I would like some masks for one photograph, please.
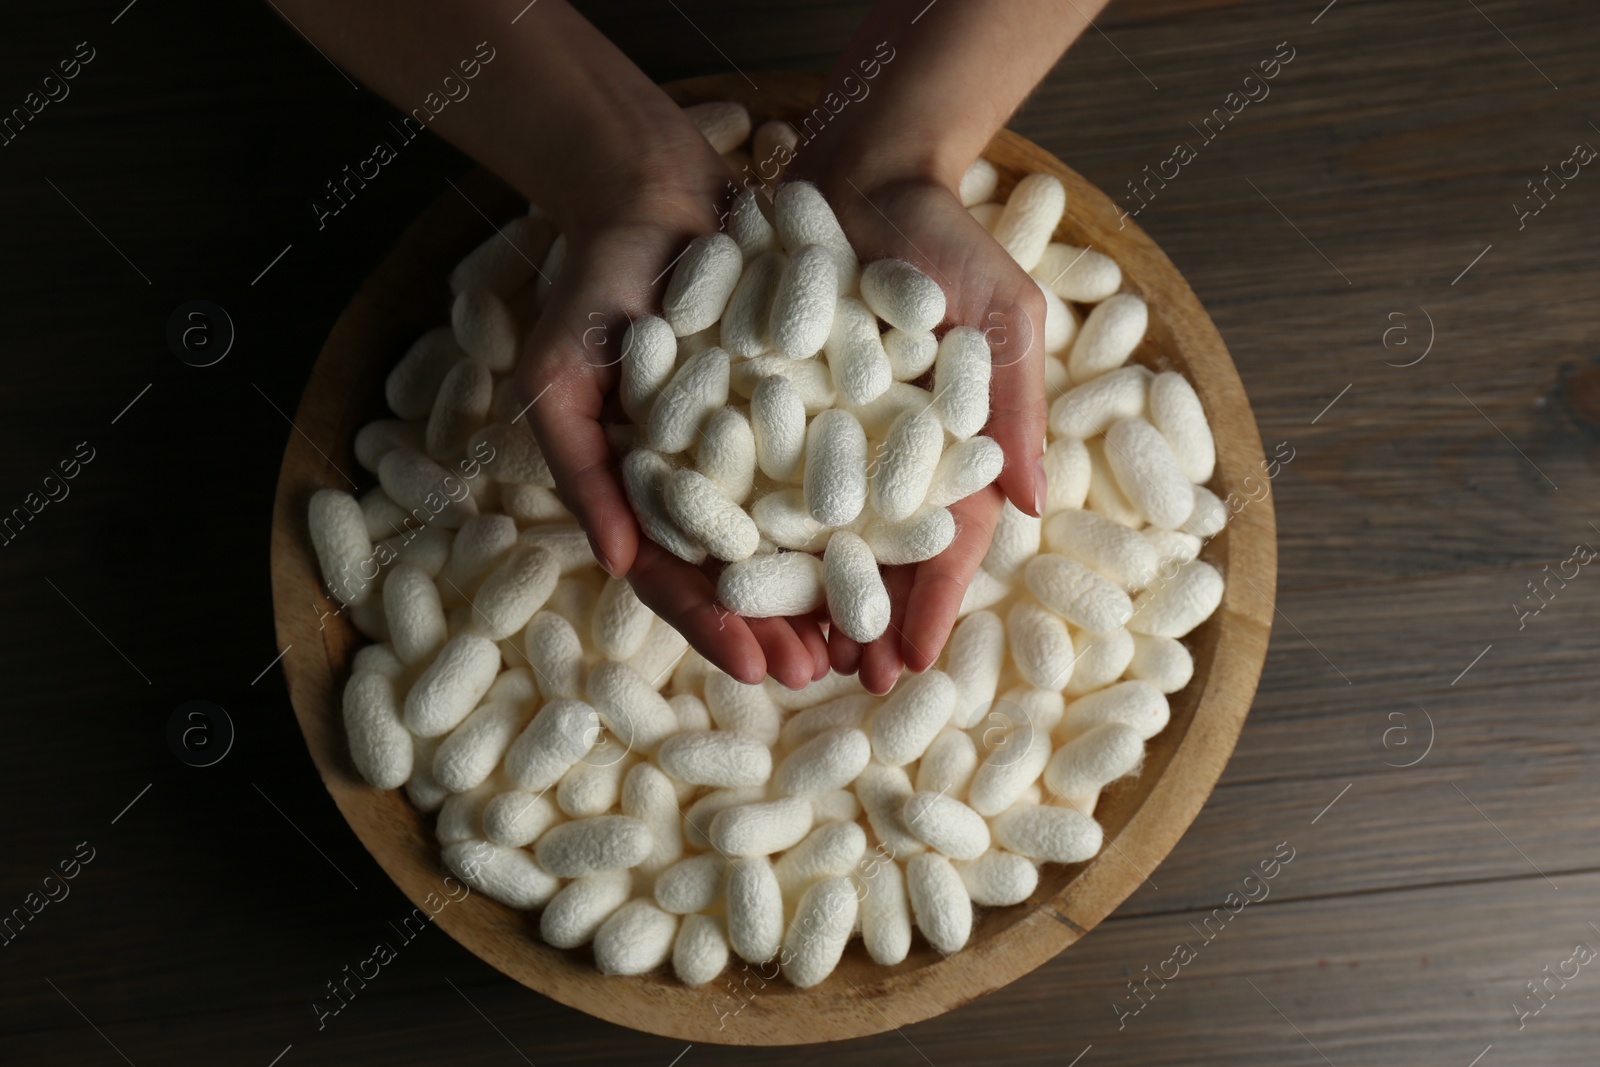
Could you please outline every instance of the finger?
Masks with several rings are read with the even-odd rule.
[[[622,486],[613,457],[598,418],[602,398],[591,384],[559,374],[533,374],[522,392],[530,397],[527,417],[556,484],[557,495],[587,533],[590,546],[598,562],[610,575],[627,575],[636,561],[641,539],[636,522]]]
[[[859,676],[864,688],[876,695],[886,695],[896,684],[902,672],[903,664],[900,655],[898,639],[879,638],[868,645],[864,651]]]
[[[916,570],[910,565],[884,568],[883,577],[890,597],[891,615],[890,622],[883,635],[868,643],[863,653],[859,675],[863,684],[870,692],[881,695],[891,690],[899,678],[904,664],[901,651],[901,634]]]
[[[766,672],[788,689],[801,689],[811,681],[814,665],[812,654],[801,639],[789,619],[783,618],[743,619],[759,644],[765,656]]]
[[[758,683],[767,675],[767,660],[761,643],[746,620],[728,611],[717,601],[715,587],[706,575],[647,539],[641,539],[634,563],[627,576],[641,602],[679,631],[701,655],[722,671],[748,684]]]
[[[586,532],[597,561],[612,575],[628,574],[642,540],[601,425],[604,404],[616,380],[624,324],[654,304],[654,288],[674,242],[673,232],[664,230],[605,235],[570,251],[538,320],[524,344],[517,370],[517,382],[527,416],[556,483],[557,494]]]
[[[838,673],[847,675],[856,673],[860,668],[864,651],[861,644],[835,628],[830,632],[828,640],[828,655],[833,670]]]
[[[987,553],[1002,504],[1002,495],[996,487],[990,486],[950,506],[958,530],[952,543],[937,556],[916,565],[914,583],[909,593],[901,642],[901,654],[908,668],[918,672],[925,670],[937,659],[951,631],[969,583]]]
[[[812,658],[811,682],[819,680],[827,674],[830,668],[830,661],[827,640],[822,631],[820,622],[815,615],[791,618],[791,624]]]
[[[1044,387],[1044,299],[1030,281],[1011,301],[991,314],[991,321],[1000,328],[985,331],[990,340],[992,361],[991,415],[985,431],[1001,446],[1006,461],[996,484],[1014,506],[1028,515],[1041,515],[1046,497],[1046,482],[1042,459],[1046,427],[1046,405]]]

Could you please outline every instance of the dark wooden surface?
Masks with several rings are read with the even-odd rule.
[[[1520,231],[1512,205],[1584,140],[1600,146],[1599,14],[1580,0],[1525,5],[1496,0],[1117,2],[1036,93],[1014,125],[1117,197],[1287,40],[1296,58],[1138,217],[1188,277],[1231,347],[1267,442],[1295,449],[1274,485],[1281,542],[1278,623],[1256,706],[1225,778],[1188,836],[1121,911],[1061,957],[1003,991],[928,1023],[850,1044],[751,1053],[644,1037],[540,1000],[430,929],[319,1032],[310,1004],[409,910],[341,821],[312,770],[275,670],[266,547],[274,476],[306,371],[339,309],[410,217],[469,165],[444,145],[419,140],[319,233],[309,203],[325,180],[367,155],[394,110],[349,84],[266,7],[166,0],[118,1],[40,5],[8,13],[0,55],[0,106],[10,108],[82,39],[97,51],[62,102],[49,105],[0,155],[0,302],[6,325],[0,440],[7,511],[85,440],[96,457],[0,554],[4,593],[0,912],[17,907],[85,840],[95,857],[0,953],[0,1063],[509,1064],[915,1063],[1160,1064],[1594,1064],[1600,1040],[1600,974],[1585,966],[1520,1028],[1512,1004],[1584,942],[1600,949],[1600,789],[1596,783],[1600,571],[1585,566],[1520,630],[1514,606],[1581,541],[1599,546],[1600,372],[1595,345],[1600,179],[1588,166]],[[597,20],[658,79],[729,69],[824,67],[864,5],[643,0],[590,6]],[[196,297],[224,305],[239,330],[233,352],[209,369],[183,366],[163,340],[171,310]],[[227,758],[207,769],[182,765],[164,739],[172,709],[197,697],[226,706],[239,733]],[[1262,902],[1248,906],[1206,945],[1194,929],[1283,840],[1297,851]],[[1116,1005],[1183,940],[1199,954],[1119,1030]]]

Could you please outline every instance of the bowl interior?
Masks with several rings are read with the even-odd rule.
[[[537,915],[508,909],[477,894],[444,906],[446,883],[429,817],[414,810],[401,790],[381,792],[364,784],[348,759],[339,696],[360,636],[323,593],[304,518],[309,497],[317,488],[367,486],[350,450],[355,429],[386,414],[382,398],[386,372],[420,332],[448,320],[450,268],[490,232],[483,218],[508,219],[526,206],[496,179],[479,170],[445,193],[414,222],[337,321],[307,383],[282,467],[274,512],[272,574],[277,632],[296,716],[323,781],[357,836],[403,891],[463,946],[527,987],[611,1022],[689,1041],[738,1044],[797,1044],[867,1035],[925,1019],[992,991],[1043,963],[1092,928],[1139,886],[1193,820],[1222,770],[1250,706],[1266,650],[1275,580],[1275,533],[1270,496],[1244,505],[1201,554],[1226,575],[1249,574],[1252,583],[1229,581],[1220,610],[1186,639],[1196,660],[1194,680],[1171,698],[1171,725],[1149,743],[1142,775],[1105,790],[1095,811],[1110,844],[1088,864],[1046,867],[1034,895],[1022,905],[981,911],[966,949],[946,959],[917,937],[906,961],[890,969],[878,966],[855,941],[834,974],[812,990],[795,989],[764,967],[734,961],[721,979],[689,989],[665,973],[626,979],[600,976],[584,951],[556,951],[537,940]],[[1263,451],[1242,385],[1218,333],[1173,265],[1130,219],[1121,225],[1113,203],[1053,156],[1007,130],[984,153],[1001,173],[1001,196],[1022,176],[1039,170],[1057,174],[1068,188],[1068,211],[1056,239],[1108,253],[1123,267],[1124,287],[1150,302],[1150,329],[1134,358],[1148,366],[1185,372],[1204,404],[1217,442],[1218,464],[1211,487],[1223,500],[1247,500],[1251,475],[1262,481]],[[679,102],[737,99],[760,121],[805,115],[822,84],[814,75],[757,74],[758,92],[740,75],[692,79],[666,86]]]

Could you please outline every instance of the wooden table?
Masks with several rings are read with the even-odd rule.
[[[1190,834],[1115,916],[1054,962],[992,997],[903,1032],[826,1048],[760,1051],[763,1063],[1110,1064],[1594,1064],[1600,978],[1584,961],[1600,944],[1600,821],[1593,775],[1600,575],[1571,561],[1576,544],[1599,545],[1600,371],[1593,348],[1600,179],[1581,170],[1534,216],[1528,186],[1600,136],[1592,4],[1357,0],[1184,4],[1116,3],[1013,123],[1116,197],[1187,140],[1199,149],[1137,217],[1190,279],[1233,351],[1268,445],[1293,455],[1273,484],[1281,538],[1278,625],[1256,707],[1225,777]],[[410,910],[349,833],[313,773],[275,670],[266,563],[272,483],[302,381],[333,317],[406,221],[468,165],[440,143],[418,140],[319,232],[310,204],[325,182],[369,154],[394,110],[353,87],[265,6],[72,1],[23,12],[6,26],[6,108],[86,40],[80,75],[0,152],[0,229],[10,356],[0,410],[7,510],[46,490],[59,496],[3,544],[6,706],[0,737],[9,825],[0,873],[0,909],[22,908],[63,860],[77,875],[0,949],[0,1062],[8,1064],[710,1064],[750,1062],[739,1050],[668,1042],[606,1025],[528,994],[430,929],[319,1030],[311,1005]],[[823,67],[864,5],[775,2],[759,19],[731,2],[629,0],[596,17],[658,79],[741,68]],[[238,334],[226,359],[205,369],[179,363],[163,337],[174,308],[197,298],[226,307]],[[175,708],[193,698],[225,706],[238,733],[225,759],[204,769],[179,763],[165,738]],[[1194,130],[1282,42],[1293,61],[1210,141]],[[1292,851],[1264,901],[1211,917],[1257,864]],[[63,486],[44,477],[78,455],[77,476]]]

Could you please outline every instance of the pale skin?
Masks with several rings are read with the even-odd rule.
[[[625,498],[601,418],[613,419],[617,347],[628,320],[658,312],[667,267],[692,237],[716,229],[731,195],[728,169],[671,99],[564,0],[540,0],[510,24],[520,5],[474,0],[277,0],[284,14],[327,55],[404,111],[416,106],[483,41],[496,50],[464,102],[445,108],[430,126],[543,209],[568,238],[568,255],[540,320],[523,343],[516,379],[562,500],[586,530],[596,557],[719,668],[748,683],[769,675],[794,689],[832,669],[859,674],[868,690],[886,693],[905,667],[918,672],[933,664],[948,637],[966,587],[982,560],[1004,500],[1035,516],[1044,502],[1043,298],[1029,278],[958,201],[955,191],[966,168],[1107,0],[879,0],[824,83],[834,88],[865,59],[881,65],[868,96],[852,103],[798,151],[784,176],[814,181],[828,198],[863,262],[892,255],[910,261],[939,282],[947,294],[947,322],[985,330],[993,352],[990,434],[1006,455],[996,484],[952,506],[959,533],[949,549],[924,563],[885,570],[893,608],[890,630],[864,647],[826,626],[826,615],[762,620],[734,616],[716,601],[714,571],[682,562],[643,536]]]

